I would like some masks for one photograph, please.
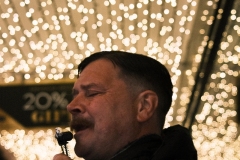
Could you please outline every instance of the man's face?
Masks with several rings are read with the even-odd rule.
[[[136,119],[137,109],[136,104],[134,104],[136,98],[131,95],[124,81],[119,76],[119,68],[115,67],[109,60],[101,59],[91,63],[84,69],[75,83],[73,89],[74,98],[67,108],[72,115],[72,128],[77,133],[74,135],[76,142],[75,151],[78,156],[87,159],[109,159],[120,149],[137,138],[138,128],[138,123]]]

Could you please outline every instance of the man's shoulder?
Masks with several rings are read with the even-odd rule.
[[[131,143],[124,148],[115,155],[111,160],[150,160],[152,156],[159,147],[161,146],[162,142],[161,138],[159,135],[151,134],[153,135],[148,135],[144,136],[137,140]]]
[[[161,136],[153,134],[154,135],[148,135],[144,136],[128,145],[116,154],[111,160],[196,160],[197,158],[197,152],[195,148],[192,140],[191,135],[188,129],[183,127],[179,125],[176,125],[171,127],[164,129]]]
[[[153,160],[196,160],[197,158],[197,152],[194,146],[190,132],[187,128],[184,127],[179,125],[174,125],[176,126],[172,126],[163,130],[162,135],[162,142],[161,146],[157,149],[155,153],[154,152]]]

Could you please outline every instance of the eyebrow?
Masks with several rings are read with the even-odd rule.
[[[89,83],[91,84],[84,85],[80,85],[80,88],[83,90],[87,90],[91,88],[94,88],[102,90],[106,90],[104,86],[103,88],[103,85],[94,83]],[[73,88],[72,90],[72,94],[73,96],[79,93],[79,91],[78,90]]]

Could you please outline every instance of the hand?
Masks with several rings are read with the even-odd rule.
[[[53,160],[71,160],[69,157],[61,153],[60,154],[56,154],[53,158]]]

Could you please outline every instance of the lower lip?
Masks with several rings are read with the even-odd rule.
[[[87,130],[87,128],[79,131],[78,131],[74,134],[74,138],[77,138],[75,137],[81,134],[85,131]]]

